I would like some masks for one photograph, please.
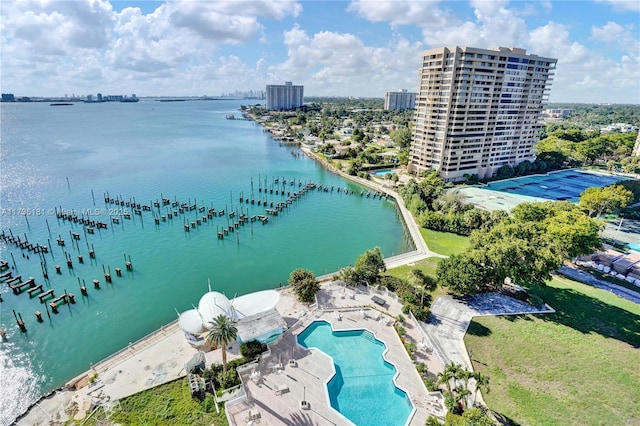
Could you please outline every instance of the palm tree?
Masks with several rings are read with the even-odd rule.
[[[465,370],[459,364],[455,364],[452,360],[446,364],[442,373],[438,374],[439,383],[445,383],[449,392],[451,392],[451,387],[450,380],[457,380],[463,378],[463,374]]]
[[[464,380],[463,381],[463,385],[462,389],[464,389],[465,397],[465,407],[469,406],[469,401],[467,397],[472,394],[469,390],[468,384],[470,379],[475,378],[475,372],[464,369],[461,369],[459,376],[455,378]]]
[[[467,402],[467,396],[471,395],[471,392],[465,387],[459,386],[454,390],[456,393],[455,400],[458,404],[462,401],[464,400],[464,409],[466,409],[468,405]]]
[[[228,343],[236,340],[238,331],[236,325],[237,323],[225,315],[221,314],[212,320],[209,324],[210,331],[207,337],[208,341],[212,342],[222,349],[222,356],[223,372],[226,372],[226,347]]]
[[[426,421],[425,426],[440,426],[441,424],[438,419],[434,416],[429,416]]]
[[[451,388],[450,381],[455,378],[454,377],[453,373],[445,368],[443,371],[437,374],[438,382],[436,382],[440,385],[441,384],[445,384],[448,393],[451,393]]]
[[[477,398],[477,394],[481,387],[487,393],[491,392],[490,391],[489,384],[489,377],[481,372],[477,372],[473,374],[473,378],[475,379],[475,384],[474,405]]]
[[[444,402],[445,406],[450,413],[458,414],[460,412],[459,401],[456,397],[452,392],[445,392],[444,395]]]

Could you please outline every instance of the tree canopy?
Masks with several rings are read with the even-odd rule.
[[[378,280],[380,272],[386,271],[386,268],[382,254],[379,247],[376,247],[372,250],[368,250],[358,257],[354,265],[354,271],[358,281],[364,281],[370,284],[374,283]]]
[[[237,323],[225,315],[221,314],[213,319],[213,322],[209,323],[210,330],[207,337],[210,342],[212,342],[221,349],[223,369],[224,373],[226,371],[227,356],[226,349],[227,344],[236,340],[238,331],[236,327]]]
[[[292,286],[294,292],[298,298],[298,300],[304,303],[313,303],[315,300],[315,295],[320,288],[320,285],[312,271],[300,268],[290,272],[290,277],[288,282],[290,286]]]
[[[474,294],[479,292],[500,290],[507,277],[517,284],[528,286],[533,285],[543,286],[551,278],[550,273],[562,265],[564,260],[580,255],[588,254],[601,247],[599,236],[602,224],[583,213],[578,206],[568,202],[544,202],[540,203],[523,203],[514,208],[511,216],[489,228],[485,227],[471,232],[469,250],[464,254],[450,257],[439,262],[436,273],[439,283],[457,294]]]
[[[612,213],[626,207],[634,197],[633,192],[620,185],[612,185],[601,188],[596,187],[588,188],[580,195],[579,205],[588,212],[589,216],[594,216],[599,217],[603,214]]]

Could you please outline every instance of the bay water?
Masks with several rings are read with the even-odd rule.
[[[386,258],[411,250],[393,201],[359,195],[364,188],[331,173],[293,147],[281,145],[253,121],[226,119],[227,113],[239,117],[239,106],[249,101],[230,100],[171,102],[143,100],[137,103],[109,103],[51,106],[47,103],[0,103],[0,232],[49,248],[49,253],[35,253],[0,240],[0,258],[8,262],[13,276],[31,277],[46,290],[53,289],[56,297],[70,291],[75,294],[76,304],[60,304],[57,315],[25,291],[15,296],[6,283],[0,283],[0,328],[6,329],[8,339],[0,344],[0,424],[8,424],[44,394],[60,386],[105,357],[178,317],[176,312],[193,308],[209,286],[231,297],[286,284],[291,270],[305,268],[321,276],[353,263],[363,251],[379,246]],[[238,220],[238,215],[268,215],[258,201],[280,202],[309,182],[328,187],[326,191],[311,189],[267,222],[248,222],[218,239],[218,233]],[[86,226],[56,217],[59,209],[87,219],[107,223],[107,228],[88,233]],[[153,207],[139,215],[129,206],[104,203],[106,196]],[[162,198],[198,207],[173,216],[178,207],[162,204]],[[210,208],[227,213],[202,221]],[[20,332],[15,317],[23,318],[28,332]],[[88,288],[88,298],[80,295],[80,282]],[[111,272],[113,282],[105,283],[103,271]],[[35,311],[42,311],[43,323],[36,322]],[[134,267],[129,272],[124,265],[129,259]],[[93,287],[92,280],[100,280],[100,290]],[[115,276],[115,268],[122,268],[122,277]],[[90,258],[88,250],[95,250],[95,259]],[[253,196],[254,205],[245,201]]]

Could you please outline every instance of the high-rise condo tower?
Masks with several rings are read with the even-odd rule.
[[[294,110],[303,106],[304,90],[304,86],[300,85],[294,85],[290,82],[285,82],[285,85],[266,85],[266,106],[268,110]]]
[[[548,97],[548,93],[557,60],[526,53],[525,49],[501,47],[492,49],[453,46],[428,50],[421,53],[420,86],[416,104],[415,121],[408,171],[418,173],[435,169],[447,181],[463,181],[466,175],[476,174],[481,178],[490,177],[503,165],[515,166],[526,160],[535,161],[535,148],[540,136],[539,116]]]

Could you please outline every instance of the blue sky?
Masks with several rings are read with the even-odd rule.
[[[287,80],[305,86],[305,96],[383,97],[386,91],[405,89],[417,92],[420,52],[433,47],[459,45],[487,48],[500,46],[525,48],[530,53],[559,59],[549,102],[628,103],[640,104],[640,0],[559,1],[510,1],[502,0],[442,1],[365,0],[345,1],[207,1],[57,1],[3,0],[0,9],[0,89],[21,96],[48,96],[135,93],[139,96],[167,96],[218,95],[235,91],[264,90],[265,84],[280,84]]]

